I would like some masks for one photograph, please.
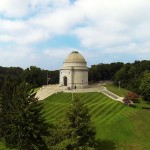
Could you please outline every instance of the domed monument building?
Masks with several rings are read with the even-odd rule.
[[[60,79],[59,83],[61,86],[65,86],[69,89],[77,89],[81,88],[79,89],[86,88],[88,85],[88,70],[87,63],[84,58],[79,52],[75,51],[74,51],[70,53],[65,60],[63,66],[60,70]]]

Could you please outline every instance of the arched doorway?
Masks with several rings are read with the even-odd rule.
[[[67,77],[65,75],[64,80],[64,86],[67,86]]]

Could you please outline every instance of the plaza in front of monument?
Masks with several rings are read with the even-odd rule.
[[[101,92],[112,99],[112,100],[116,100],[122,102],[124,97],[121,97],[113,93],[107,89],[104,85],[109,83],[108,81],[106,82],[99,83],[93,84],[89,84],[88,81],[88,70],[87,63],[84,57],[77,51],[72,51],[66,58],[64,61],[62,68],[60,70],[59,84],[53,85],[48,85],[44,86],[38,91],[36,96],[40,99],[38,100],[42,100],[55,93],[61,92],[70,93],[76,93],[95,92]]]

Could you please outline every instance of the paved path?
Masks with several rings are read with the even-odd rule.
[[[97,84],[89,85],[89,87],[85,89],[78,89],[68,90],[64,87],[59,87],[59,85],[57,84],[55,85],[48,85],[44,86],[41,88],[40,89],[37,93],[36,96],[37,98],[38,96],[39,100],[42,100],[55,93],[63,91],[63,92],[67,93],[71,93],[73,92],[78,93],[93,92],[101,92],[107,96],[113,99],[114,100],[122,102],[123,98],[124,97],[119,97],[119,96],[107,90],[106,87],[102,86],[99,84]]]
[[[113,99],[114,100],[118,101],[123,102],[124,97],[120,97],[117,95],[108,90],[105,86],[104,88],[101,92],[107,96]]]
[[[38,96],[39,100],[42,100],[53,94],[57,92],[58,88],[58,85],[48,85],[44,86],[41,88],[40,89],[37,93],[36,96],[37,98]]]

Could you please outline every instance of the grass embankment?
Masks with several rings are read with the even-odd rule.
[[[0,141],[0,150],[10,150],[6,148],[3,142]]]
[[[34,93],[38,92],[41,87],[36,87],[38,88],[34,88]]]
[[[2,141],[0,141],[0,150],[11,150],[8,148],[6,148],[6,147]],[[16,150],[17,149],[10,149],[12,150]]]
[[[101,139],[100,140],[98,149],[113,150],[127,150],[125,149],[132,150],[146,150],[150,149],[150,141],[149,143],[150,135],[150,120],[149,118],[150,114],[150,110],[144,110],[136,108],[132,108],[125,105],[119,102],[111,100],[111,99],[100,93],[75,93],[73,97],[77,97],[86,103],[86,104],[89,108],[91,116],[93,122],[96,127],[97,135],[96,134],[97,139]],[[72,95],[71,93],[59,93],[53,95],[49,97],[45,100],[41,101],[44,105],[44,115],[46,118],[48,122],[54,122],[58,119],[60,118],[64,115],[65,111],[70,104],[71,103]]]
[[[120,88],[113,84],[108,84],[104,86],[110,91],[116,94],[121,97],[125,97],[128,93],[129,92],[131,92],[129,90],[122,88],[118,89]]]
[[[149,150],[150,148],[150,141],[149,143],[150,135],[150,120],[149,118],[150,114],[150,110],[145,110],[137,108],[132,108],[125,105],[119,102],[115,101],[100,93],[94,92],[96,93],[74,93],[74,97],[76,97],[80,99],[85,102],[85,103],[88,107],[90,112],[92,121],[96,129],[97,134],[96,137],[99,141],[99,145],[97,149],[108,150]],[[44,114],[43,114],[47,121],[48,122],[54,123],[55,122],[64,115],[67,108],[70,104],[71,103],[72,95],[71,93],[56,93],[58,94],[54,94],[42,101],[39,102],[43,103],[44,108]],[[2,147],[1,149],[5,149],[4,145],[0,143]]]

